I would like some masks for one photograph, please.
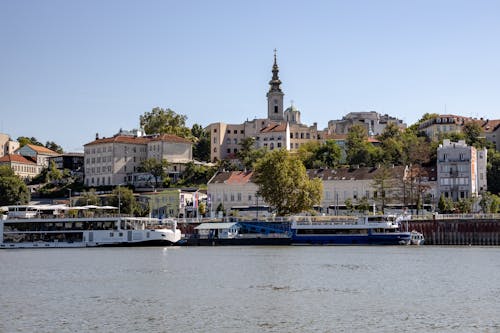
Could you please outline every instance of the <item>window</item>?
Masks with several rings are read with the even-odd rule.
[[[234,148],[233,152],[236,154],[238,150],[235,148]]]
[[[226,131],[228,132],[226,133],[231,134],[231,131],[229,130]]]
[[[227,150],[228,155],[231,151],[231,149],[229,147]]]
[[[242,200],[242,196],[241,193],[237,193],[237,201],[241,201]]]
[[[237,138],[234,138],[233,141],[234,144],[237,144],[238,142]]]
[[[234,130],[233,133],[236,134],[239,132],[236,130]]]
[[[212,131],[215,133],[217,133],[217,129],[216,128]]]
[[[213,142],[216,143],[217,143],[217,138],[216,137],[212,138],[214,139]]]

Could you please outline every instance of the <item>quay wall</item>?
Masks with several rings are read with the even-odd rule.
[[[471,245],[496,246],[500,246],[500,218],[483,218],[479,219],[463,217],[464,218],[437,219],[433,218],[425,219],[412,220],[408,222],[408,230],[415,230],[423,233],[426,245]]]

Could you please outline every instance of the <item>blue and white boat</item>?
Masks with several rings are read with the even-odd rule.
[[[346,245],[406,245],[410,243],[411,236],[410,232],[401,231],[401,225],[400,220],[394,215],[373,215],[360,217],[350,216],[339,216],[321,217],[299,216],[293,218],[291,226],[292,238],[292,244],[313,244]]]

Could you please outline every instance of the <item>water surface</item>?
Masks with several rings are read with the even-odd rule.
[[[495,332],[500,331],[500,247],[328,247],[288,247],[177,247],[129,248],[0,250],[0,297],[2,304],[0,315],[0,332],[285,332]]]

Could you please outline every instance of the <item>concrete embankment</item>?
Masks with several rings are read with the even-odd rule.
[[[491,215],[481,216],[472,215],[444,216],[436,216],[426,219],[414,219],[408,222],[408,230],[416,230],[424,234],[426,245],[471,245],[500,246],[500,217]]]

